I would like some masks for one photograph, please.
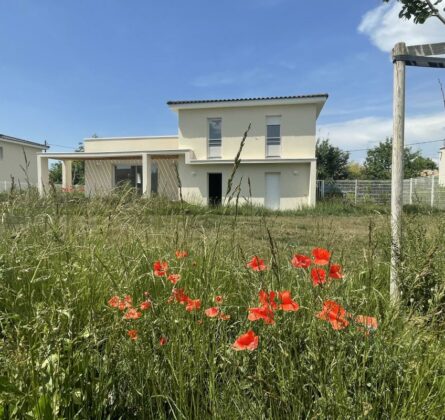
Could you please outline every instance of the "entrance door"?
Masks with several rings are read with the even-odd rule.
[[[208,199],[209,205],[214,206],[221,205],[222,197],[222,173],[208,173]]]
[[[280,186],[280,173],[266,173],[266,178],[265,207],[269,209],[276,210],[280,208],[280,199],[281,195]]]
[[[120,186],[127,185],[134,188],[140,193],[142,192],[142,166],[122,165],[115,165],[115,186]]]

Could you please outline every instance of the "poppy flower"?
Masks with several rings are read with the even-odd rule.
[[[327,265],[329,262],[331,255],[329,251],[325,249],[321,248],[315,248],[312,250],[312,254],[314,258],[314,263],[318,265]]]
[[[259,337],[251,330],[248,331],[248,332],[244,334],[239,336],[235,341],[232,346],[233,349],[237,351],[247,350],[252,351],[256,349],[257,349],[258,345]]]
[[[153,267],[154,275],[157,277],[161,277],[166,275],[169,267],[168,262],[164,261],[158,261],[160,260],[153,262]]]
[[[314,286],[318,286],[318,285],[326,283],[326,273],[324,269],[318,268],[314,268],[311,270],[311,274],[313,285]]]
[[[196,300],[190,299],[187,301],[186,310],[187,311],[191,312],[195,310],[199,310],[201,306],[201,302],[200,299],[194,299]]]
[[[134,341],[137,340],[138,336],[138,334],[137,330],[133,329],[131,331],[130,329],[127,333],[130,339]]]
[[[274,318],[274,312],[270,309],[268,307],[264,306],[265,307],[253,308],[249,308],[248,311],[249,311],[248,320],[252,321],[256,321],[262,319],[265,324],[273,324],[275,323]]]
[[[361,315],[359,315],[355,317],[355,321],[358,323],[363,325],[367,330],[365,330],[365,334],[368,335],[370,331],[375,331],[378,327],[378,323],[376,318],[374,317],[367,316]],[[363,330],[362,328],[359,329]]]
[[[125,295],[123,299],[121,300],[120,301],[118,307],[119,310],[124,311],[124,310],[132,307],[132,297],[129,295]]]
[[[334,301],[328,300],[323,303],[323,307],[322,311],[315,315],[320,319],[325,320],[329,322],[334,330],[340,330],[345,328],[349,325],[349,321],[345,317],[347,314],[345,309],[340,305]]]
[[[258,295],[259,299],[260,302],[263,307],[266,306],[271,308],[269,309],[276,310],[277,308],[277,304],[275,301],[275,295],[276,295],[274,291],[271,291],[268,293],[262,290],[260,290]]]
[[[159,341],[160,346],[163,346],[167,344],[168,343],[168,339],[166,337],[162,336]]]
[[[259,257],[255,256],[253,257],[252,257],[251,261],[248,262],[247,267],[250,267],[253,271],[257,271],[258,272],[263,271],[267,269],[267,267],[264,263],[264,259],[260,259]]]
[[[218,318],[221,320],[225,321],[230,319],[230,315],[226,314],[222,312],[221,312]]]
[[[190,299],[184,292],[184,289],[175,289],[175,287],[172,291],[172,294],[168,301],[169,302],[171,302],[175,300],[179,303],[183,304],[187,303]]]
[[[177,259],[182,259],[188,256],[189,255],[187,251],[183,250],[176,250],[175,254]]]
[[[219,308],[215,307],[211,307],[205,310],[205,315],[210,318],[212,318],[218,316],[219,312]]]
[[[341,279],[343,278],[343,274],[341,273],[342,267],[341,269],[341,265],[337,264],[332,264],[330,267],[329,273],[329,277],[333,279]]]
[[[284,311],[298,311],[299,307],[298,303],[292,300],[290,291],[281,291],[283,292],[279,292],[279,298],[281,302],[280,308]]]
[[[216,295],[214,299],[215,303],[220,304],[224,303],[223,302],[223,296],[219,295]]]
[[[151,307],[152,303],[150,300],[147,300],[145,301],[140,304],[140,308],[142,311],[147,310]]]
[[[311,265],[312,261],[311,260],[308,256],[300,254],[295,254],[292,259],[291,262],[292,265],[296,268],[307,268]]]
[[[170,274],[167,278],[171,283],[175,285],[181,278],[181,275],[179,274]]]
[[[112,296],[108,301],[108,305],[111,307],[115,308],[119,307],[120,300],[119,296]]]
[[[142,315],[143,314],[136,309],[134,308],[129,308],[125,314],[124,317],[124,319],[137,319],[141,317]]]

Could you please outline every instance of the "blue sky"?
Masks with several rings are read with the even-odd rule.
[[[397,19],[397,4],[384,5],[378,0],[324,0],[308,1],[286,0],[187,0],[154,1],[144,0],[80,0],[72,1],[40,0],[0,0],[0,52],[0,133],[50,143],[52,150],[67,151],[84,138],[96,133],[100,136],[175,134],[177,130],[177,116],[164,104],[168,100],[285,95],[328,92],[330,98],[319,120],[319,136],[331,138],[335,144],[347,150],[370,147],[391,133],[392,65],[389,56],[390,45],[403,40],[412,43],[445,40],[445,27],[434,21],[423,27]],[[437,79],[441,77],[445,84],[445,70],[414,69],[409,69],[407,88],[407,142],[445,138],[445,113]],[[423,146],[424,154],[436,158],[440,143]],[[350,158],[360,161],[365,153],[354,152]]]

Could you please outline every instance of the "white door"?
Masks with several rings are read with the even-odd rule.
[[[280,208],[280,198],[281,194],[280,187],[280,173],[266,173],[266,184],[265,203],[265,207],[271,209],[276,210]]]

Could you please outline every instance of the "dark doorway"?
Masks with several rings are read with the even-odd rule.
[[[222,197],[222,173],[209,173],[208,176],[209,206],[216,206],[221,205]]]
[[[142,193],[142,166],[122,165],[115,165],[115,186],[117,187],[126,185],[130,187],[135,188],[138,193]]]

